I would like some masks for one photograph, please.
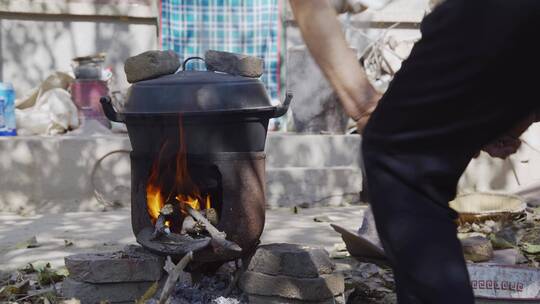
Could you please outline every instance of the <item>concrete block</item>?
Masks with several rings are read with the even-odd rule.
[[[271,133],[267,138],[266,146],[267,164],[267,168],[286,168],[295,167],[310,168],[333,167],[361,167],[361,136],[357,135],[321,135],[278,133]]]
[[[5,152],[0,162],[0,169],[11,174],[0,180],[0,208],[6,212],[39,213],[53,213],[79,211],[93,211],[102,210],[104,206],[97,201],[94,195],[94,185],[106,200],[119,202],[128,207],[130,203],[130,164],[129,153],[121,152],[107,156],[95,170],[93,182],[91,175],[98,159],[113,151],[124,150],[131,150],[129,139],[125,134],[117,134],[107,131],[91,129],[84,132],[71,132],[65,135],[52,137],[34,136],[20,136],[12,138],[0,138],[0,150]],[[345,202],[357,202],[362,188],[362,174],[360,168],[360,149],[361,137],[354,135],[306,135],[270,133],[267,140],[267,181],[266,192],[269,207],[290,206],[304,204],[314,206],[339,205]]]
[[[272,296],[309,301],[319,301],[334,297],[344,292],[344,279],[342,274],[338,274],[322,275],[317,278],[296,278],[285,276],[274,276],[248,271],[241,276],[239,283],[240,288],[245,292],[253,295]]]
[[[82,304],[92,304],[101,303],[104,301],[111,303],[132,302],[142,296],[154,282],[141,282],[121,283],[99,284],[85,283],[68,278],[63,282],[62,289],[62,293],[65,298],[75,298],[80,300]]]
[[[345,202],[350,203],[359,202],[362,189],[362,174],[360,168],[356,167],[330,167],[326,168],[285,168],[277,169],[267,168],[267,176],[266,187],[267,205],[270,207],[278,207],[303,205],[314,206],[327,205],[338,206]]]
[[[279,243],[281,244],[273,244],[263,245],[258,248],[248,265],[248,270],[250,271],[272,275],[281,275],[302,278],[316,278],[323,274],[331,274],[335,268],[335,264],[330,260],[328,252],[324,249],[294,244]]]
[[[261,58],[245,55],[220,51],[210,50],[205,53],[205,59],[207,70],[214,71],[224,72],[229,74],[255,78],[261,77],[264,71],[264,60]]]
[[[71,279],[82,282],[95,283],[111,283],[128,282],[157,281],[162,277],[164,261],[162,258],[150,253],[139,246],[129,245],[122,251],[104,253],[84,254],[79,254],[66,257],[65,262],[67,268]]]
[[[155,78],[164,75],[173,74],[181,65],[179,56],[173,51],[169,50],[167,51],[147,51],[138,55],[128,58],[125,62],[124,68],[128,82],[131,83],[147,79]]]
[[[305,301],[272,296],[248,295],[248,303],[253,304],[339,304],[340,302],[333,298],[317,301]]]
[[[305,47],[300,47],[288,50],[287,79],[287,85],[288,89],[294,92],[294,99],[290,106],[292,115],[293,128],[296,132],[320,134],[322,132],[327,132],[333,134],[344,134],[346,130],[349,118],[338,100],[337,96],[317,65]]]

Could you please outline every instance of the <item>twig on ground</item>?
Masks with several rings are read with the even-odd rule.
[[[169,299],[180,276],[180,275],[188,264],[193,260],[193,252],[191,251],[185,255],[171,271],[169,271],[168,277],[164,285],[158,304],[165,304],[168,299]]]

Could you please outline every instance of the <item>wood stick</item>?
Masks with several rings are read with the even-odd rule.
[[[194,252],[190,251],[179,261],[177,265],[175,265],[173,269],[169,272],[168,277],[164,285],[158,304],[165,304],[171,295],[178,280],[181,274],[185,268],[193,259],[193,253]]]
[[[232,251],[241,252],[242,250],[240,246],[233,242],[226,240],[226,233],[220,231],[214,226],[198,211],[193,208],[187,204],[185,204],[186,210],[196,221],[203,223],[206,229],[210,235],[213,242],[224,249]]]
[[[152,235],[151,240],[154,240],[165,234],[165,230],[167,227],[165,223],[173,214],[174,213],[174,209],[172,205],[171,204],[167,204],[162,207],[162,208],[158,217],[156,221],[155,228]]]

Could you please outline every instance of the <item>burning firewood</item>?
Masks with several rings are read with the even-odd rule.
[[[192,217],[189,216],[185,218],[182,224],[181,234],[201,235],[205,230],[205,228],[203,224],[199,222],[192,218]]]
[[[194,252],[190,251],[168,272],[168,277],[164,285],[158,304],[164,304],[168,300],[171,295],[178,280],[181,274],[185,268],[193,259],[193,253]]]
[[[218,225],[219,221],[217,210],[213,208],[209,208],[204,210],[204,215],[208,220],[211,224],[215,226]]]
[[[151,240],[154,240],[158,238],[163,235],[168,234],[167,231],[168,226],[166,224],[167,221],[172,222],[176,222],[180,220],[180,213],[179,209],[172,204],[165,204],[160,211],[160,213],[156,221],[155,228]]]
[[[221,248],[230,251],[234,251],[241,252],[242,250],[240,246],[233,242],[226,240],[226,233],[219,231],[216,227],[212,225],[210,221],[206,218],[198,211],[187,204],[185,204],[186,210],[195,220],[202,223],[210,235],[213,243],[217,245]]]

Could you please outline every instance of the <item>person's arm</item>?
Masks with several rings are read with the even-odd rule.
[[[357,122],[358,131],[361,132],[381,96],[369,82],[354,52],[347,43],[336,14],[328,0],[290,0],[291,6],[304,40],[311,54],[336,92],[347,114]]]

